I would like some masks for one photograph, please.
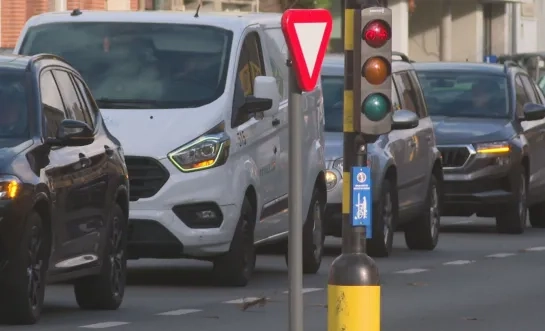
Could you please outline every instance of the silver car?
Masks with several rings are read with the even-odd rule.
[[[375,143],[369,145],[368,165],[372,173],[373,211],[372,237],[367,244],[369,253],[374,256],[388,256],[392,252],[393,234],[396,229],[404,229],[407,247],[416,250],[433,250],[436,246],[439,238],[441,185],[443,179],[440,153],[437,148],[431,119],[428,115],[426,106],[418,79],[411,64],[405,57],[400,61],[392,61],[392,105],[394,109],[392,131],[379,137]],[[326,174],[328,193],[325,224],[326,234],[341,237],[342,221],[341,209],[343,180],[343,115],[344,63],[342,55],[328,55],[324,62],[322,74],[325,114]]]

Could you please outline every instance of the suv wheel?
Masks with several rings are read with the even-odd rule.
[[[214,273],[217,277],[220,284],[230,286],[243,287],[247,285],[252,275],[255,268],[256,258],[256,252],[254,244],[254,235],[255,213],[248,199],[244,198],[239,219],[229,251],[224,255],[217,257],[214,261]]]
[[[513,199],[506,207],[496,218],[496,228],[499,233],[514,234],[522,234],[524,231],[526,226],[527,210],[527,194],[528,190],[527,185],[526,173],[523,167],[522,167],[520,172]]]
[[[104,252],[101,271],[98,275],[89,276],[79,279],[75,282],[74,289],[77,302],[81,309],[100,310],[116,310],[121,304],[123,300],[127,273],[127,217],[122,210],[120,206],[116,204],[112,211],[109,222],[109,235]]]
[[[373,234],[372,238],[367,240],[367,244],[369,255],[377,257],[386,257],[390,255],[392,250],[394,233],[397,222],[398,209],[397,200],[392,189],[392,184],[387,178],[382,183],[380,200],[373,208],[373,217],[372,215],[373,223],[372,230]]]
[[[22,245],[13,262],[6,272],[4,283],[0,285],[0,321],[15,324],[35,324],[39,319],[44,299],[47,267],[49,258],[49,252],[48,237],[44,229],[42,219],[38,213],[32,212],[26,220],[26,228],[21,241]]]
[[[323,226],[324,202],[320,200],[320,192],[315,187],[305,222],[303,228],[303,273],[308,274],[316,274],[320,268],[323,256],[325,237]],[[286,250],[285,255],[286,264],[288,265],[289,250]]]
[[[405,226],[405,240],[408,248],[412,250],[433,250],[436,246],[438,242],[440,229],[440,196],[437,178],[432,174],[427,194],[426,206],[422,214],[413,221]]]

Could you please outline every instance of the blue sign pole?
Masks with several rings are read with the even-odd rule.
[[[365,227],[366,238],[368,239],[372,238],[372,193],[371,172],[369,167],[351,167],[351,205],[352,205],[350,218],[352,222],[352,227]]]

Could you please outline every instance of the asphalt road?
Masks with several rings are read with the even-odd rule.
[[[489,219],[445,219],[439,245],[434,252],[413,252],[406,249],[402,234],[396,234],[393,257],[377,260],[382,279],[382,331],[511,331],[515,330],[534,331],[545,330],[545,230],[529,229],[522,235],[498,235]],[[164,261],[144,260],[132,262],[129,278],[130,285],[122,308],[114,312],[97,312],[81,311],[77,308],[71,287],[67,285],[49,286],[43,316],[38,326],[0,326],[1,331],[22,330],[58,331],[88,329],[108,329],[117,331],[180,330],[225,331],[251,330],[270,331],[287,330],[288,322],[287,270],[282,256],[258,256],[257,273],[247,288],[230,288],[214,287],[210,273],[210,264],[189,261]],[[340,252],[338,240],[329,240],[328,255],[319,274],[304,277],[305,331],[325,331],[327,311],[325,290],[329,265]],[[269,298],[264,306],[256,305],[242,311],[242,301],[250,302],[260,298]]]

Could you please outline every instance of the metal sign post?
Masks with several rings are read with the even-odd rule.
[[[289,74],[288,120],[289,124],[289,181],[288,204],[289,219],[288,250],[289,299],[289,331],[303,331],[303,299],[302,295],[303,277],[303,253],[302,249],[304,216],[303,203],[303,180],[304,172],[302,159],[303,155],[303,110],[301,106],[302,92],[313,91],[320,76],[321,68],[332,28],[332,18],[330,12],[323,9],[303,10],[291,9],[285,11],[282,17],[282,29],[289,52],[287,63]]]
[[[301,92],[298,86],[295,73],[292,65],[292,61],[288,59],[289,81],[288,117],[289,127],[289,182],[288,205],[289,218],[288,253],[289,300],[289,331],[303,331],[303,312],[302,289],[303,284],[302,257],[302,250],[303,208],[302,203],[303,189],[302,136],[303,114],[300,106]]]

